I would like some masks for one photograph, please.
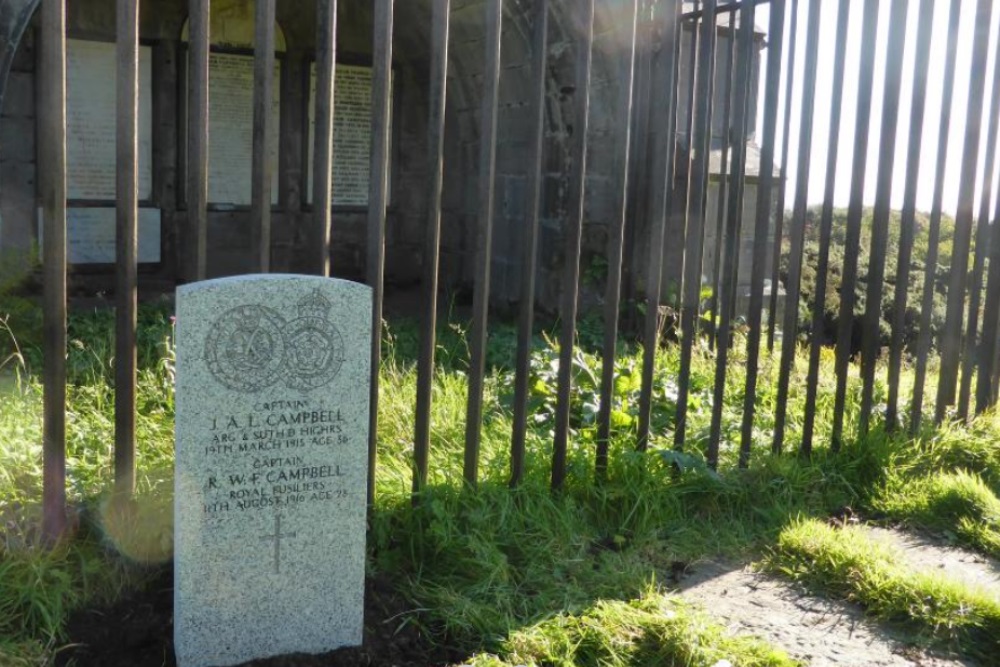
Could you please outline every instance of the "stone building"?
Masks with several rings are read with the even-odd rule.
[[[114,240],[114,57],[115,3],[111,0],[73,0],[67,4],[68,68],[70,290],[77,294],[112,291]],[[187,212],[184,192],[186,0],[149,0],[140,4],[140,288],[144,294],[164,292],[187,280],[183,261]],[[218,276],[251,271],[249,229],[253,0],[212,0],[212,114],[210,156],[209,275]],[[387,227],[387,282],[403,287],[421,281],[429,177],[426,144],[431,27],[429,0],[396,1],[389,204]],[[38,180],[36,132],[38,0],[0,0],[0,272],[30,271],[38,246]],[[315,7],[310,0],[278,1],[277,11],[275,188],[272,221],[272,270],[287,272],[309,271],[302,258],[311,220],[311,102]],[[441,279],[444,286],[461,292],[471,286],[475,251],[480,92],[484,59],[484,0],[453,0],[447,110]],[[364,274],[371,65],[372,4],[369,0],[339,0],[332,265],[334,274],[359,280]],[[500,304],[516,302],[522,272],[519,242],[526,218],[533,6],[529,0],[508,0],[504,3],[492,298]],[[628,125],[617,115],[630,49],[629,1],[598,0],[583,259],[584,293],[598,298],[609,224],[614,220],[620,177],[613,158]],[[574,65],[577,40],[569,13],[575,0],[554,0],[550,22],[543,207],[537,299],[542,309],[555,310],[560,295],[575,94]],[[635,208],[629,212],[625,289],[635,296],[643,293],[649,223]],[[674,285],[681,276],[678,235],[683,233],[683,212],[679,209],[670,217],[663,282]],[[690,62],[682,62],[680,115],[685,113]],[[677,147],[684,151],[688,141],[683,117],[678,120]],[[709,228],[713,221],[718,173],[709,192]],[[745,210],[753,212],[755,174],[750,175]],[[721,113],[713,125],[713,147],[722,146]],[[752,243],[752,225],[746,224],[742,246]],[[741,283],[749,279],[749,260],[741,263]],[[720,54],[730,32],[720,25]],[[712,257],[714,231],[706,244],[706,257]],[[725,63],[716,69],[719,80],[729,75]],[[756,54],[766,45],[758,32]],[[721,105],[722,85],[716,85],[716,98]]]

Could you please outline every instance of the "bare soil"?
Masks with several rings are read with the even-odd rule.
[[[57,667],[176,667],[172,643],[173,629],[173,579],[171,570],[165,570],[144,589],[105,609],[84,609],[73,616],[68,625],[69,643],[58,652],[55,663]],[[413,626],[399,621],[411,610],[384,581],[368,580],[366,589],[365,634],[363,647],[342,649],[323,655],[295,655],[253,661],[241,667],[429,667],[455,664],[467,657],[430,642]]]

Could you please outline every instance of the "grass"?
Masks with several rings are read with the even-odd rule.
[[[735,347],[728,376],[719,474],[707,470],[701,453],[708,436],[715,359],[704,345],[695,349],[686,454],[672,452],[678,351],[666,346],[657,357],[652,446],[644,455],[633,451],[642,351],[624,344],[618,357],[611,462],[607,482],[598,486],[593,479],[597,395],[599,323],[583,322],[575,355],[569,476],[565,492],[554,496],[548,489],[557,349],[541,331],[532,358],[531,418],[524,485],[512,492],[508,487],[514,328],[500,323],[490,332],[479,490],[469,494],[462,484],[468,351],[464,323],[453,318],[441,327],[433,391],[431,468],[428,488],[416,506],[410,500],[418,328],[414,322],[394,321],[387,328],[382,372],[376,500],[369,534],[369,575],[387,578],[414,609],[401,620],[418,626],[435,641],[479,656],[480,664],[640,664],[651,655],[665,664],[712,665],[716,655],[737,665],[789,664],[756,643],[726,637],[669,598],[656,585],[675,564],[717,555],[750,559],[773,545],[801,517],[823,517],[845,506],[886,512],[896,502],[895,517],[928,527],[941,510],[917,503],[914,480],[974,471],[984,489],[994,494],[1000,483],[1000,421],[993,415],[962,427],[925,430],[918,444],[874,430],[864,441],[849,441],[838,455],[819,445],[811,460],[771,455],[777,357],[763,354],[751,469],[736,469],[744,376],[742,346]],[[138,523],[121,526],[103,502],[112,477],[113,343],[110,313],[75,314],[71,319],[69,355],[68,490],[80,530],[64,548],[50,554],[36,547],[41,491],[39,351],[28,336],[6,368],[8,382],[0,384],[0,570],[0,619],[14,619],[0,629],[0,662],[40,655],[60,641],[67,614],[74,608],[114,597],[170,558],[172,546],[173,351],[168,307],[141,308],[140,338]],[[815,442],[828,442],[832,421],[832,354],[824,350]],[[788,403],[789,443],[797,441],[804,404],[805,355],[798,355]],[[855,427],[859,387],[855,370],[849,383],[848,433]],[[981,493],[963,511],[992,515],[988,496]],[[878,384],[875,401],[884,400],[885,384]],[[963,635],[959,646],[978,646]]]
[[[728,662],[743,667],[794,667],[799,664],[784,653],[751,638],[729,636],[719,625],[707,620],[706,616],[671,597],[650,593],[632,602],[602,601],[579,615],[561,615],[515,632],[503,645],[504,659],[494,655],[478,655],[469,663],[474,667],[504,667],[544,665],[555,667],[624,667],[628,665],[659,665],[665,667],[713,667]]]
[[[859,603],[875,616],[889,622],[906,624],[914,627],[929,640],[947,647],[959,647],[964,654],[971,657],[995,659],[1000,651],[1000,603],[993,597],[936,574],[910,571],[902,564],[904,559],[898,551],[874,541],[862,527],[837,528],[816,520],[795,522],[781,532],[769,566],[826,593]]]

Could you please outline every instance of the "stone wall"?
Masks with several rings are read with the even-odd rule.
[[[391,199],[387,223],[387,281],[392,285],[416,284],[422,279],[429,175],[426,143],[430,38],[430,0],[396,2]],[[476,253],[481,88],[484,63],[484,0],[453,0],[448,91],[441,273],[442,285],[461,294],[470,293]],[[187,12],[185,0],[153,0],[142,5],[140,36],[153,50],[153,204],[162,210],[162,262],[140,268],[141,287],[146,291],[166,291],[189,278],[182,269],[187,219],[183,189],[183,44],[180,38]],[[520,246],[527,220],[528,143],[531,131],[531,45],[534,3],[527,0],[505,0],[503,25],[492,278],[494,300],[499,306],[517,301],[523,271]],[[603,292],[600,271],[622,186],[614,156],[624,139],[626,121],[618,116],[629,51],[630,12],[626,0],[598,0],[591,106],[592,112],[582,264],[584,306],[595,304]],[[315,40],[312,2],[279,2],[276,17],[288,43],[282,66],[278,205],[273,212],[273,268],[277,271],[310,271],[306,253],[313,214],[307,202],[308,72]],[[543,202],[539,250],[538,304],[545,310],[556,310],[562,289],[568,185],[571,174],[577,31],[572,19],[575,0],[555,0],[550,22]],[[36,244],[34,115],[36,28],[33,23],[19,46],[0,120],[0,250],[24,256]],[[209,216],[209,270],[212,277],[251,271],[248,210],[211,210]],[[332,264],[335,275],[356,279],[364,277],[366,210],[334,208]],[[371,1],[340,0],[338,46],[342,58],[371,62]],[[105,0],[81,0],[68,4],[69,37],[107,41],[114,39],[114,4]],[[630,288],[641,293],[648,244],[642,216],[630,215]],[[109,266],[85,265],[72,268],[71,284],[81,292],[112,291],[113,276]],[[678,218],[674,216],[667,250],[675,251]],[[668,257],[663,278],[669,282],[676,263]]]

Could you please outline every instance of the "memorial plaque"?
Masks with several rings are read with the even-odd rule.
[[[208,202],[224,206],[249,206],[252,202],[253,127],[253,57],[212,52],[209,61],[209,147]],[[277,205],[279,201],[278,158],[279,147],[281,62],[275,62],[269,154],[272,167],[272,204]]]
[[[66,212],[67,218],[67,259],[70,264],[110,264],[116,262],[116,209],[107,207],[68,207]],[[161,261],[161,210],[154,208],[139,208],[138,213],[138,263],[157,263]],[[37,209],[37,225],[39,242],[43,241],[42,208]]]
[[[66,46],[67,182],[68,199],[116,200],[116,57],[115,44],[111,43],[69,39]],[[152,196],[152,161],[151,48],[139,47],[139,97],[138,120],[139,199],[146,200]]]
[[[371,289],[364,285],[317,277],[271,275],[228,278],[182,286],[177,292],[177,332],[175,530],[175,646],[179,667],[208,667],[297,652],[320,653],[362,642],[371,316]]]
[[[371,141],[373,71],[371,67],[341,64],[337,63],[335,73],[333,154],[332,159],[332,193],[334,206],[367,206],[369,197]],[[315,102],[317,77],[314,63],[310,74],[308,165],[307,197],[311,203],[313,185],[312,172],[315,141]]]

